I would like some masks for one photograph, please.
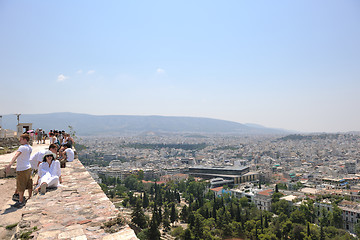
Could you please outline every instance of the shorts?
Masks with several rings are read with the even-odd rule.
[[[16,181],[17,191],[22,192],[23,192],[27,189],[32,189],[33,182],[31,176],[32,170],[31,168],[23,171],[17,171],[16,174]]]

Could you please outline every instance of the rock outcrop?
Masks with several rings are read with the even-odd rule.
[[[66,168],[62,168],[62,174],[63,182],[61,186],[55,189],[48,189],[45,195],[38,194],[27,201],[26,205],[21,209],[14,208],[13,211],[22,211],[22,218],[18,225],[13,239],[17,239],[26,236],[30,236],[34,239],[107,239],[136,240],[137,238],[133,230],[128,226],[123,218],[119,215],[119,211],[107,197],[85,168],[77,158],[72,162],[67,164]]]

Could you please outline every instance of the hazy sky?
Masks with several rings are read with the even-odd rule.
[[[360,0],[350,0],[232,1],[164,1],[78,1],[0,1],[0,114],[70,112],[104,115],[151,115],[207,117],[302,131],[360,131]]]

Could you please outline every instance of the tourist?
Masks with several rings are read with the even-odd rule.
[[[64,134],[64,129],[63,131],[59,131],[58,137],[58,141],[60,145],[64,145],[62,144],[63,142],[64,136],[63,132]]]
[[[69,133],[68,135],[67,133],[67,143],[69,144],[69,148],[73,148],[72,147],[74,144],[74,140]]]
[[[56,156],[53,152],[49,151],[48,151],[44,154],[43,161],[39,166],[38,177],[36,185],[38,186],[34,189],[34,194],[36,194],[40,191],[44,195],[47,187],[58,187],[58,185],[62,183],[60,164],[60,163],[57,159],[56,161]]]
[[[63,145],[68,144],[70,149],[71,147],[72,149],[72,147],[74,143],[74,140],[73,139],[70,135],[70,134],[65,133],[64,136],[65,136],[63,142],[62,146]]]
[[[24,193],[27,188],[29,195],[29,199],[32,195],[32,184],[33,184],[31,176],[32,171],[30,161],[30,156],[33,149],[29,145],[30,138],[28,134],[22,134],[20,137],[20,143],[21,145],[15,154],[11,161],[6,167],[6,174],[10,171],[11,166],[17,161],[16,168],[16,191],[13,198],[16,198],[17,193],[19,201],[12,206],[19,208],[25,205]]]
[[[66,166],[66,162],[70,162],[74,161],[74,152],[71,147],[70,149],[70,144],[66,143],[68,144],[63,145],[60,150],[59,152],[60,154],[60,158],[61,168],[65,168]]]
[[[66,160],[67,162],[71,162],[74,161],[74,152],[71,147],[69,143],[68,143],[63,146],[65,150],[64,151],[66,155]]]
[[[30,159],[31,166],[33,170],[37,170],[39,165],[43,162],[43,158],[46,151],[44,150],[45,151],[40,151],[31,156]],[[56,157],[58,146],[55,144],[50,144],[49,149],[49,150],[55,154]]]
[[[61,144],[62,146],[66,144],[67,144],[67,139],[68,141],[67,134],[64,132],[62,132],[62,136],[63,136]]]
[[[42,136],[43,144],[45,144],[45,139],[46,141],[47,136],[46,132],[43,130],[42,132]]]
[[[31,131],[30,129],[30,138],[33,143],[34,140],[34,136],[35,132],[33,128]]]
[[[51,133],[50,131],[49,136],[50,144],[56,144],[57,143],[57,139],[52,131]]]
[[[41,144],[42,138],[42,129],[41,128],[37,130],[37,144]]]

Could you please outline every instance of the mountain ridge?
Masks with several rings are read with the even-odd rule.
[[[33,114],[22,114],[20,117],[20,122],[25,123],[33,123],[33,129],[42,128],[46,130],[55,129],[67,131],[70,124],[78,134],[83,136],[90,135],[110,135],[137,134],[146,132],[169,133],[197,133],[220,134],[286,134],[291,133],[291,131],[268,128],[262,126],[261,128],[251,126],[251,124],[244,124],[232,121],[201,117],[166,116],[152,115],[145,116],[137,115],[94,115],[81,113],[61,112],[55,113]],[[17,122],[15,115],[3,115],[3,127],[9,129],[15,130]]]

